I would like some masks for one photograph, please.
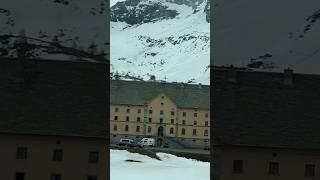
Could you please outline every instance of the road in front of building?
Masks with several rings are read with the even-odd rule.
[[[167,153],[173,152],[184,153],[188,153],[201,154],[210,155],[210,151],[209,150],[195,149],[175,149],[167,148],[151,147],[145,147],[142,149],[146,149],[154,151],[163,152],[169,152]],[[114,144],[110,144],[110,148],[112,149],[113,148],[130,149],[134,148],[138,148],[140,147],[135,147],[121,146]]]

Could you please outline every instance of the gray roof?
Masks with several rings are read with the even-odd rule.
[[[108,138],[107,117],[108,108],[107,95],[107,86],[106,75],[107,69],[105,64],[96,63],[59,61],[35,60],[24,60],[0,59],[0,100],[1,104],[0,113],[0,133],[32,134],[93,137]]]
[[[221,70],[217,69],[213,71],[213,131],[215,132],[213,141],[215,145],[238,145],[261,146],[280,147],[316,149],[320,148],[320,75],[293,74],[293,78],[292,85],[284,85],[284,73],[277,73]]]
[[[115,80],[111,80],[110,83],[111,87],[111,91],[110,98],[111,104],[118,104],[139,105],[143,105],[158,95],[162,92],[166,94],[178,107],[190,108],[209,109],[210,103],[210,89],[208,85],[195,85],[176,83],[151,82],[145,81],[131,81]]]

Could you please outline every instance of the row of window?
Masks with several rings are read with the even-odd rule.
[[[268,175],[275,176],[279,176],[280,174],[280,169],[279,162],[269,162],[269,164]],[[242,174],[244,169],[243,166],[243,160],[234,160],[233,163],[233,173],[238,174]],[[307,177],[314,177],[315,175],[315,164],[305,164],[305,174],[303,174]]]
[[[181,131],[181,135],[185,135],[186,133],[186,132],[185,128],[182,128]],[[193,129],[192,134],[194,136],[198,135],[197,134],[197,130],[195,129]],[[113,131],[118,131],[118,126],[116,125],[113,126]],[[152,132],[152,128],[149,126],[148,125],[147,132],[150,133]],[[140,126],[136,126],[136,132],[142,132],[139,130],[141,130]],[[129,131],[129,126],[127,125],[125,125],[124,131]],[[174,134],[174,128],[170,128],[170,134]],[[204,130],[204,136],[208,136],[208,130]]]
[[[27,147],[18,147],[16,151],[16,158],[19,159],[27,159],[28,149]],[[55,149],[53,150],[52,159],[54,161],[63,161],[63,149]],[[98,163],[99,157],[99,152],[89,152],[88,161],[88,163]]]
[[[182,115],[184,117],[186,117],[187,116],[187,112],[183,112]],[[161,116],[162,115],[164,114],[164,110],[161,110],[159,111]],[[198,113],[193,113],[193,117],[198,117]],[[149,114],[153,114],[153,110],[151,109],[149,109]],[[176,112],[172,111],[169,113],[173,116],[176,114],[174,113]],[[137,109],[137,113],[140,114],[141,114],[141,109]],[[116,107],[115,110],[115,112],[119,112],[119,108]],[[130,113],[130,108],[127,108],[126,111],[128,113]],[[205,113],[205,118],[208,118],[209,115],[207,114],[209,113]]]
[[[130,117],[128,116],[126,116],[126,121],[130,121]],[[141,118],[139,117],[137,117],[137,122],[141,122]],[[170,119],[170,123],[173,124],[174,124],[174,119]],[[114,120],[118,120],[119,119],[118,116],[114,116]],[[182,124],[184,125],[186,124],[186,120],[182,120]],[[205,126],[208,126],[209,125],[208,121],[205,121]],[[163,123],[163,118],[160,118],[159,121],[161,123]],[[152,122],[152,118],[150,118],[149,117],[148,122]],[[197,125],[197,121],[195,121],[194,120],[193,125]]]
[[[25,180],[25,172],[16,172],[15,175],[15,180]],[[51,180],[62,180],[62,175],[57,173],[52,173],[50,177],[49,175],[50,179]],[[91,176],[87,176],[87,180],[98,180],[97,176],[93,176],[89,175]]]

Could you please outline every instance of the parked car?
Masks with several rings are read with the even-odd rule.
[[[163,146],[163,148],[169,148],[169,144],[167,143],[166,142]]]
[[[142,148],[143,147],[154,147],[155,145],[155,139],[153,138],[144,138],[140,140],[137,144],[138,146]]]
[[[134,141],[130,139],[120,139],[119,143],[117,144],[120,146],[133,146],[134,145]]]

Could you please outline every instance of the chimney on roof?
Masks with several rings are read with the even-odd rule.
[[[285,69],[284,70],[284,85],[288,85],[288,86],[292,85],[293,81],[293,70],[289,68]]]
[[[155,75],[150,75],[150,81],[155,81],[156,79]]]

